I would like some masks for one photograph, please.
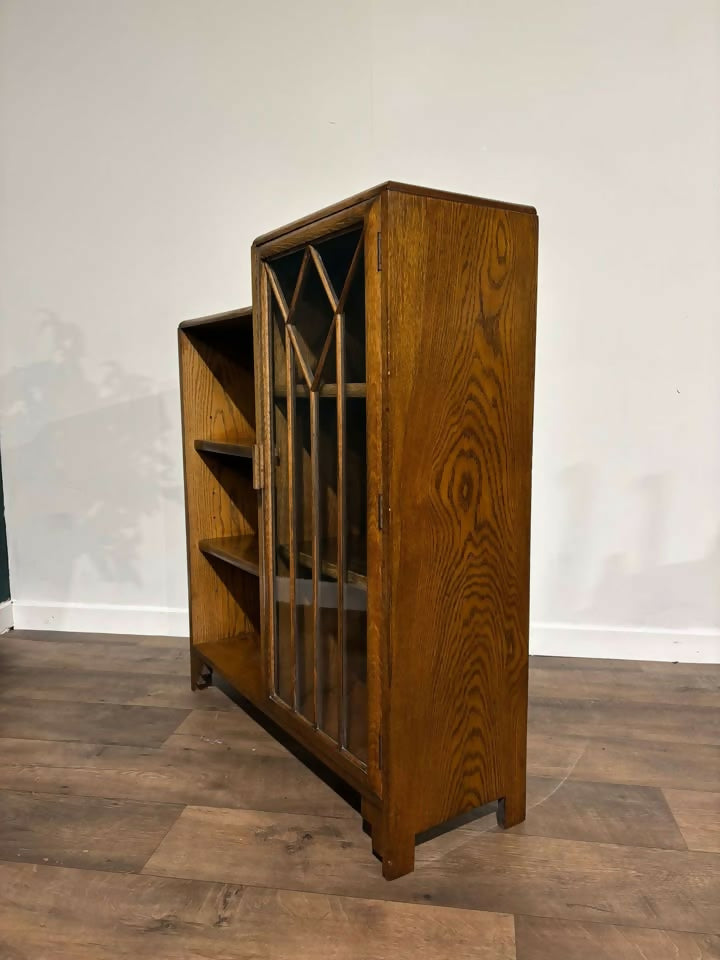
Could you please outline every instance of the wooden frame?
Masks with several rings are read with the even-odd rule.
[[[524,818],[531,443],[538,221],[533,208],[387,183],[258,239],[252,249],[253,309],[182,323],[179,331],[190,582],[192,684],[203,686],[215,670],[361,793],[364,817],[388,879],[413,869],[415,835],[491,800],[499,800],[499,819],[506,827]]]

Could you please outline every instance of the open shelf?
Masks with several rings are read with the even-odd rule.
[[[235,687],[246,698],[257,703],[263,700],[263,678],[259,635],[252,633],[244,633],[217,641],[203,643],[193,646],[196,653]]]
[[[200,540],[198,545],[200,550],[207,556],[212,556],[249,573],[259,576],[259,544],[257,536],[246,535],[246,536],[216,538]]]
[[[344,387],[344,396],[351,398],[366,398],[366,383],[346,383]],[[327,398],[337,398],[337,384],[324,384],[318,390],[320,397]],[[299,397],[308,397],[310,392],[306,384],[297,384],[295,387],[295,395]],[[276,397],[287,397],[287,388],[285,384],[280,384],[274,388],[274,393]]]
[[[253,443],[249,441],[246,443],[242,443],[210,440],[196,439],[194,442],[194,447],[196,451],[237,457],[251,460],[253,456]]]

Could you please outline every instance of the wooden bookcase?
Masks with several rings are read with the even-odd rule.
[[[192,686],[205,686],[215,671],[356,789],[387,879],[413,870],[415,835],[495,799],[503,826],[519,823],[525,816],[530,501],[538,220],[533,208],[387,183],[259,238],[252,248],[253,307],[179,325],[190,596]]]

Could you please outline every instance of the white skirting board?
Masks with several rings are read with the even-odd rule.
[[[13,609],[12,602],[9,600],[0,603],[0,635],[13,627]]]
[[[13,606],[14,627],[18,629],[143,635],[187,637],[189,633],[188,609],[184,608],[118,605],[103,604],[20,602],[14,601]]]
[[[588,625],[557,623],[533,623],[530,628],[530,653],[536,655],[631,660],[646,660],[697,663],[720,663],[720,630],[708,629],[672,629],[645,627]]]
[[[562,623],[532,623],[530,629],[530,653],[536,655],[612,659],[720,663],[720,630],[672,630],[661,628],[622,626],[585,625]],[[0,632],[13,626],[18,629],[52,630],[81,632],[177,636],[187,636],[189,632],[188,611],[183,608],[69,603],[10,602],[0,605]]]

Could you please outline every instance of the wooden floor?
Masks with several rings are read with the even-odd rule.
[[[498,831],[491,808],[418,846],[414,875],[385,883],[355,809],[217,689],[190,693],[185,640],[15,631],[0,637],[0,960],[195,960],[201,958],[468,960],[591,960],[720,958],[720,667],[539,658],[532,663],[528,818],[509,832]]]

